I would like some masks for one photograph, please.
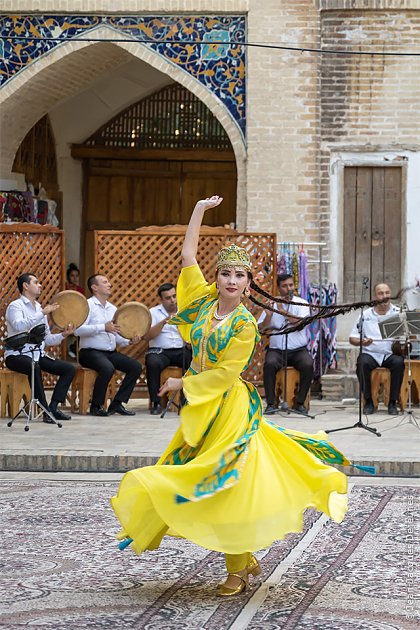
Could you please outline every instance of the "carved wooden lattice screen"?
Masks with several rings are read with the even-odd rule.
[[[7,328],[5,320],[6,308],[10,302],[19,297],[17,286],[17,279],[22,273],[30,272],[37,276],[41,282],[43,288],[40,302],[44,305],[48,304],[53,296],[64,287],[64,275],[65,271],[64,254],[64,235],[63,231],[51,226],[42,226],[34,224],[0,224],[0,339],[7,337]],[[48,349],[48,353],[54,356],[61,356],[61,346]],[[45,384],[50,387],[55,381],[55,377],[46,374]],[[0,346],[0,368],[4,367],[4,348]]]
[[[154,226],[132,231],[95,231],[95,272],[106,274],[113,286],[111,300],[117,307],[131,300],[141,301],[150,308],[158,303],[157,288],[166,281],[176,283],[180,270],[180,254],[186,227],[177,225],[158,228]],[[254,278],[259,272],[258,281],[261,287],[270,292],[274,291],[276,263],[276,235],[269,233],[239,233],[234,230],[220,228],[202,227],[199,246],[198,261],[206,279],[211,283],[214,279],[217,253],[222,246],[233,243],[245,248],[251,256]],[[261,384],[265,342],[264,337],[258,348],[251,365],[245,375],[246,379],[256,384]],[[131,355],[139,359],[144,352],[145,345],[124,350]],[[247,300],[246,305],[257,318],[260,310]],[[139,383],[145,385],[144,370]]]

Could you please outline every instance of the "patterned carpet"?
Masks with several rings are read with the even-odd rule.
[[[230,601],[215,597],[215,587],[225,571],[222,556],[177,539],[166,538],[160,550],[137,558],[130,550],[118,551],[114,537],[118,527],[107,500],[115,492],[117,485],[109,482],[51,481],[0,481],[0,525],[3,533],[0,564],[0,628],[22,628],[121,630],[132,629],[163,630],[194,629],[221,630],[245,628],[317,630],[410,630],[419,627],[413,598],[420,590],[414,583],[414,524],[418,522],[418,490],[406,487],[357,486],[352,489],[349,515],[340,527],[311,511],[307,511],[304,533],[290,536],[258,554],[263,563],[263,585],[255,579],[253,589]]]

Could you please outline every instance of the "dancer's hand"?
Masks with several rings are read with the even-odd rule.
[[[159,396],[161,396],[168,392],[173,391],[177,391],[181,389],[182,389],[183,382],[182,384],[182,378],[177,378],[171,377],[163,384],[158,393]]]
[[[208,210],[221,204],[223,200],[223,197],[220,197],[216,195],[212,196],[212,197],[201,200],[197,202],[196,207],[198,207],[204,211]]]

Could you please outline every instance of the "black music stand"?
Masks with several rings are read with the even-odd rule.
[[[383,338],[389,338],[398,339],[404,342],[407,348],[408,353],[407,357],[408,381],[408,392],[409,394],[407,410],[395,428],[405,424],[411,424],[420,430],[418,419],[412,409],[412,404],[411,389],[412,385],[411,364],[411,348],[410,339],[414,336],[420,336],[420,313],[403,311],[386,319],[379,324],[381,334]],[[407,422],[403,422],[407,419]]]
[[[327,434],[350,429],[355,428],[362,428],[375,435],[380,438],[382,436],[375,427],[371,427],[364,423],[362,419],[362,386],[361,381],[363,377],[361,372],[359,382],[358,416],[358,421],[354,424],[349,426],[332,429],[325,431]],[[362,349],[364,316],[363,312],[365,307],[361,307],[358,329],[359,331],[359,357],[362,355]],[[369,283],[369,278],[365,277],[362,282],[361,302],[364,302],[364,294],[368,287]]]
[[[5,348],[17,351],[22,355],[25,344],[31,344],[31,399],[19,409],[17,413],[7,424],[8,428],[12,426],[14,421],[22,414],[26,417],[26,423],[24,427],[24,431],[29,431],[31,421],[38,419],[45,414],[51,419],[52,423],[57,425],[60,429],[62,427],[61,423],[57,422],[51,411],[43,406],[35,396],[35,365],[39,362],[35,358],[35,353],[39,352],[45,337],[45,327],[43,332],[36,331],[34,334],[34,329],[25,334],[20,334],[7,338],[3,341]],[[37,413],[37,406],[41,410]],[[20,338],[15,342],[15,338]]]

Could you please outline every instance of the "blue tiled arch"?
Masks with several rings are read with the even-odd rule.
[[[120,36],[125,34],[130,41],[138,41],[152,49],[196,79],[208,89],[222,102],[244,135],[246,127],[246,86],[245,82],[246,56],[245,40],[246,36],[246,17],[239,15],[211,16],[140,16],[118,15],[109,16],[87,15],[1,15],[0,20],[1,49],[0,70],[0,87],[12,80],[22,70],[61,44],[82,37],[84,41],[89,40],[89,31],[94,40],[97,28],[103,25],[113,28]]]

